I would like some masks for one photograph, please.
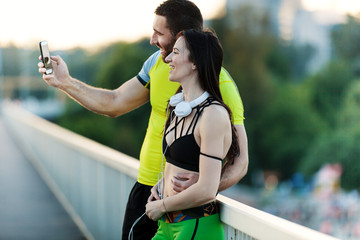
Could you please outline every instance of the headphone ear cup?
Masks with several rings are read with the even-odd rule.
[[[171,97],[169,103],[171,106],[175,107],[174,111],[176,115],[177,116],[181,117],[185,117],[189,115],[192,111],[192,109],[204,101],[209,97],[209,94],[206,90],[201,96],[194,100],[190,102],[188,102],[184,101],[184,97],[183,92],[181,92]]]
[[[183,92],[181,92],[176,94],[170,98],[169,104],[174,107],[178,105],[176,104],[182,103],[180,102],[184,101],[184,97]]]
[[[175,108],[174,111],[176,115],[176,116],[181,117],[185,117],[189,115],[192,111],[192,108],[190,103],[185,101],[181,101],[183,102],[178,103]]]

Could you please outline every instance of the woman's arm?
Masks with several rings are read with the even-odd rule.
[[[154,220],[158,219],[166,212],[174,211],[196,207],[215,200],[216,194],[218,190],[220,179],[222,161],[202,155],[200,155],[199,170],[199,178],[198,182],[181,192],[177,194],[161,200],[150,202],[146,205],[146,212],[149,217]],[[205,110],[199,123],[199,135],[201,140],[200,151],[208,155],[220,158],[224,158],[227,152],[231,142],[231,130],[229,117],[225,109],[218,106],[210,107]]]
[[[231,187],[239,182],[246,174],[248,170],[248,165],[249,161],[248,154],[248,144],[246,131],[244,125],[235,125],[236,131],[237,129],[238,140],[240,151],[239,156],[235,158],[233,164],[225,164],[222,169],[222,173],[219,188],[219,192],[223,191]],[[198,179],[198,173],[179,173],[171,179],[171,184],[174,192],[180,192],[184,190],[195,183]]]

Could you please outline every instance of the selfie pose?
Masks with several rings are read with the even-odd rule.
[[[200,32],[193,30],[185,30],[175,43],[173,51],[166,59],[169,63],[170,72],[169,81],[180,83],[182,92],[170,99],[170,104],[175,106],[174,110],[170,109],[170,114],[163,139],[163,153],[166,157],[166,163],[164,176],[156,186],[163,186],[162,199],[154,201],[158,188],[154,188],[146,206],[146,215],[153,220],[159,220],[159,228],[153,240],[170,239],[182,240],[197,239],[213,239],[219,240],[224,238],[224,232],[221,224],[215,199],[219,187],[222,165],[222,160],[226,158],[227,164],[231,164],[239,153],[238,142],[235,129],[231,122],[231,111],[224,103],[221,96],[219,86],[219,77],[223,56],[222,48],[216,36],[211,32]],[[197,182],[180,193],[173,191],[171,184],[171,178],[179,173],[194,173],[199,173],[199,178]]]
[[[129,196],[122,229],[123,239],[127,239],[131,228],[136,220],[145,212],[145,207],[151,189],[157,182],[162,167],[162,141],[164,122],[166,118],[166,108],[170,97],[174,95],[179,87],[179,82],[169,82],[169,66],[164,59],[172,52],[178,33],[186,29],[196,29],[202,32],[203,26],[203,19],[200,11],[195,4],[187,0],[166,0],[156,8],[153,24],[153,34],[150,40],[150,45],[155,45],[160,49],[145,61],[139,73],[116,89],[110,90],[93,87],[81,81],[71,77],[66,64],[60,56],[52,56],[52,67],[53,73],[47,75],[43,62],[38,63],[39,71],[46,83],[61,90],[84,107],[96,113],[112,117],[120,116],[150,101],[152,109],[145,138],[139,155],[140,164],[138,178]],[[248,160],[247,139],[244,125],[243,108],[242,102],[236,85],[228,73],[223,68],[220,73],[220,91],[225,103],[230,107],[233,115],[232,120],[238,134],[239,146],[241,150],[240,156],[235,158],[233,164],[228,164],[224,167],[218,191],[222,191],[236,184],[247,173]],[[157,229],[157,223],[151,220],[145,216],[139,220],[133,229],[134,239],[152,239]],[[180,173],[173,176],[172,185],[174,191],[179,192],[194,184],[198,179],[198,173]]]

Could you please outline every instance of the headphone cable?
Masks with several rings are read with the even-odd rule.
[[[128,236],[128,240],[132,240],[133,238],[133,229],[134,227],[137,223],[146,213],[145,211],[133,224],[131,228]]]

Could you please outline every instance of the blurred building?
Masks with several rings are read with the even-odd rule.
[[[296,45],[304,46],[308,45],[313,47],[315,51],[314,55],[307,67],[307,72],[312,73],[317,71],[323,67],[330,59],[332,50],[331,44],[330,33],[331,28],[342,20],[338,13],[327,11],[310,11],[305,8],[302,0],[227,0],[226,10],[229,14],[235,9],[247,6],[251,6],[256,10],[265,14],[268,14],[271,20],[271,28],[274,34],[282,39],[286,42],[292,43]]]

